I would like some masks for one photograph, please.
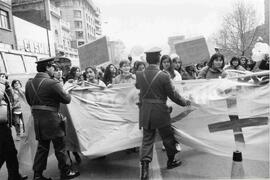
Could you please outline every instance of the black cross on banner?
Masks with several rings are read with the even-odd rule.
[[[236,115],[229,115],[230,121],[216,123],[208,125],[208,126],[210,133],[215,132],[228,130],[232,129],[234,133],[235,141],[241,142],[245,143],[244,138],[242,131],[242,128],[247,127],[254,126],[267,125],[268,123],[268,117],[264,117],[248,118],[238,119],[240,118]]]
[[[234,133],[234,135],[235,141],[245,143],[244,137],[242,132],[242,128],[246,127],[255,126],[267,125],[268,123],[268,117],[264,117],[248,118],[239,119],[238,115],[229,115],[230,121],[222,122],[211,124],[208,125],[208,126],[210,133],[215,132],[228,130],[232,129]],[[232,99],[228,99],[226,100],[227,104],[227,107],[230,108],[233,106],[236,106],[236,98]]]

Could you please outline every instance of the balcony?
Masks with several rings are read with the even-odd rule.
[[[68,31],[70,31],[70,23],[66,21],[65,21],[62,19],[60,19],[60,24],[62,28]]]
[[[58,18],[61,18],[61,13],[60,8],[53,6],[55,5],[50,4],[50,10],[51,14]]]
[[[62,52],[74,55],[78,55],[78,50],[70,47],[64,46],[65,45],[55,43],[56,51],[62,51]]]
[[[96,17],[95,18],[95,23],[100,24],[101,24],[101,22],[100,18]]]

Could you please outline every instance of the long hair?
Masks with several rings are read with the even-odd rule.
[[[170,66],[168,70],[168,71],[170,75],[172,80],[175,76],[174,69],[171,58],[169,58],[171,57],[167,55],[163,55],[161,58],[160,65],[160,70],[163,70],[164,69],[163,65],[163,61],[167,59],[169,60]]]
[[[174,69],[178,72],[179,72],[182,77],[185,72],[186,74],[186,71],[183,66],[182,61],[179,57],[174,57],[172,60],[173,63],[177,63],[178,58],[179,59],[181,63],[181,66],[177,69],[175,66]]]
[[[11,84],[11,86],[14,90],[15,86],[15,83],[18,82],[22,88],[22,85],[20,81],[21,80],[13,80]]]
[[[239,65],[240,67],[241,62],[240,64],[240,59],[234,56],[233,58],[232,56],[232,60],[231,58],[230,63],[231,67],[234,67],[235,70]],[[237,61],[238,63],[237,67],[236,65],[235,67],[232,62],[234,61]]]
[[[243,56],[240,57],[240,61],[239,61],[241,66],[244,67],[245,70],[247,67],[247,61],[248,61],[247,57]],[[245,61],[245,63],[243,64],[241,64],[241,59],[244,59]]]
[[[79,69],[79,67],[72,67],[70,70],[70,71],[68,75],[67,80],[70,79],[75,79],[77,69]]]
[[[114,75],[114,73],[113,75],[110,69],[110,68],[112,65],[115,69],[116,71],[117,69],[113,64],[109,64],[106,68],[104,73],[103,82],[107,85],[112,83],[112,81],[113,77],[117,74]]]
[[[222,54],[216,53],[213,55],[212,55],[207,65],[208,65],[208,67],[212,68],[213,66],[213,62],[214,60],[219,58],[220,57],[223,62],[221,68],[222,70],[224,68],[225,64],[224,60],[224,56]]]
[[[94,72],[95,76],[95,79],[97,75],[97,71],[95,67],[91,66],[85,68],[85,73],[84,71],[83,76],[84,80],[87,80],[87,70],[90,69]]]

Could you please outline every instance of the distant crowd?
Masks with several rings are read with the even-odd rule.
[[[159,68],[163,71],[169,74],[173,81],[188,80],[200,79],[204,79],[223,78],[227,76],[226,70],[232,70],[247,71],[254,72],[262,70],[269,70],[269,55],[266,55],[264,59],[258,63],[244,56],[238,57],[232,57],[229,64],[225,64],[224,55],[217,53],[212,55],[209,61],[201,63],[189,65],[184,66],[182,61],[180,57],[174,57],[172,58],[168,55],[162,55],[161,58]],[[105,67],[101,67],[97,68],[93,66],[90,66],[82,70],[78,67],[72,67],[67,75],[62,77],[60,73],[55,75],[55,78],[63,82],[75,82],[81,85],[87,85],[88,82],[102,86],[110,87],[114,84],[125,83],[130,83],[135,81],[135,75],[137,71],[143,71],[147,68],[148,64],[143,61],[137,61],[133,62],[132,57],[129,56],[127,60],[120,61],[118,68],[115,64],[110,64]]]

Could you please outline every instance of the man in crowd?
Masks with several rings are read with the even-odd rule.
[[[137,72],[136,77],[136,83],[135,85],[137,89],[140,89],[140,101],[139,106],[140,110],[139,121],[139,126],[143,128],[143,136],[140,161],[141,161],[141,180],[145,180],[149,178],[148,172],[149,168],[149,164],[152,160],[153,152],[153,146],[156,134],[156,130],[158,130],[161,137],[167,153],[168,158],[167,165],[167,169],[171,169],[180,165],[182,161],[175,160],[175,154],[178,152],[176,148],[176,144],[177,142],[174,137],[174,133],[170,123],[170,108],[167,107],[166,102],[168,97],[174,102],[179,105],[184,106],[190,106],[190,101],[185,99],[181,97],[175,89],[171,82],[169,75],[159,69],[160,55],[161,49],[157,48],[153,48],[146,52],[146,60],[149,64],[145,71],[141,72]]]
[[[54,65],[54,58],[41,60],[37,62],[37,70],[38,72],[34,78],[29,80],[26,85],[25,93],[28,104],[31,106],[34,123],[36,138],[38,141],[38,146],[34,161],[33,167],[34,173],[34,180],[49,180],[52,178],[46,178],[43,176],[43,172],[46,168],[48,155],[49,154],[50,142],[52,141],[55,150],[55,154],[58,161],[58,167],[60,170],[61,179],[71,179],[75,177],[79,176],[79,172],[71,170],[70,166],[67,163],[67,155],[66,155],[64,139],[65,133],[65,122],[63,116],[59,113],[59,109],[60,103],[68,104],[71,100],[71,96],[64,91],[59,81],[52,79],[55,70]]]
[[[11,109],[11,104],[10,99],[12,99],[12,95],[11,90],[7,81],[4,74],[0,73],[0,170],[4,162],[6,162],[6,164],[8,172],[8,180],[23,180],[27,179],[27,176],[21,176],[19,173],[19,168],[17,156],[17,153],[11,131],[11,124],[12,120]]]

